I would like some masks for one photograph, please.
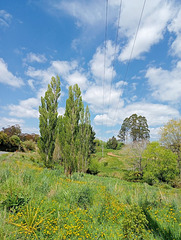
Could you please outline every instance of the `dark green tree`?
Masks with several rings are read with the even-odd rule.
[[[128,138],[132,140],[134,142],[136,141],[149,140],[150,136],[149,132],[151,131],[149,130],[146,118],[143,116],[137,116],[137,114],[134,114],[129,117],[130,118],[125,118],[122,125],[120,130],[118,136],[121,142],[126,142],[126,141]]]
[[[41,97],[41,105],[39,108],[39,114],[40,112],[39,118],[40,138],[38,142],[38,145],[39,149],[42,159],[44,162],[45,166],[50,167],[52,166],[53,152],[54,152],[56,136],[56,131],[58,112],[57,113],[58,105],[58,97],[59,99],[61,89],[60,88],[60,79],[57,75],[57,77],[52,77],[50,84],[48,84],[48,89],[45,94],[45,97]]]
[[[114,136],[108,140],[106,144],[106,147],[109,149],[116,149],[118,145],[118,141]]]

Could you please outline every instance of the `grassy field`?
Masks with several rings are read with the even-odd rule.
[[[58,166],[54,169],[45,169],[39,161],[39,156],[35,153],[16,153],[0,156],[0,239],[5,239],[9,240],[14,239],[80,239],[106,239],[110,240],[119,239],[160,239],[177,240],[181,239],[181,189],[175,189],[166,185],[152,186],[142,183],[132,183],[122,180],[123,173],[127,166],[127,160],[120,150],[114,151],[104,150],[104,157],[100,150],[92,157],[99,162],[99,167],[100,171],[98,176],[74,173],[69,179],[65,177],[62,167]]]

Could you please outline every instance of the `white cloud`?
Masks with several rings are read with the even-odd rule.
[[[163,37],[167,24],[172,18],[174,13],[174,9],[168,1],[160,0],[156,0],[154,1],[147,1],[145,7],[143,14],[141,23],[136,40],[136,41],[132,55],[132,59],[140,59],[143,53],[150,51],[151,46],[159,42]],[[132,49],[139,20],[143,3],[143,1],[136,1],[134,2],[129,0],[129,1],[124,2],[124,5],[122,14],[122,18],[120,22],[120,35],[123,34],[128,40],[127,44],[124,46],[119,58],[120,61],[125,61],[129,60]]]
[[[0,129],[3,129],[1,128],[6,127],[18,124],[19,125],[20,125],[24,123],[24,120],[22,119],[11,118],[1,117],[0,120]]]
[[[170,51],[172,55],[179,56],[177,57],[181,58],[181,24],[180,26],[181,18],[181,10],[179,10],[177,14],[173,19],[170,24],[169,23],[168,29],[170,32],[174,32],[176,35],[176,39],[175,37],[173,42],[172,42]]]
[[[169,120],[173,118],[177,118],[181,117],[178,110],[167,105],[158,104],[154,104],[143,102],[137,102],[124,107],[116,108],[115,106],[111,108],[109,112],[105,114],[98,114],[94,119],[95,124],[101,125],[102,124],[110,126],[114,126],[117,124],[122,124],[122,123],[125,118],[130,116],[135,113],[138,115],[145,116],[147,120],[150,127],[155,127],[160,126],[164,124]]]
[[[65,111],[65,108],[61,107],[59,107],[58,110],[58,115],[64,115]]]
[[[151,141],[157,141],[160,137],[159,133],[160,127],[156,128],[149,128],[150,131]]]
[[[26,73],[26,74],[32,78],[39,79],[43,86],[51,81],[52,76],[56,76],[56,75],[60,76],[60,80],[62,83],[62,79],[64,80],[70,85],[77,83],[81,89],[82,90],[84,90],[86,88],[87,84],[87,78],[85,74],[83,72],[82,74],[82,69],[79,67],[77,62],[75,61],[67,62],[69,61],[52,61],[50,67],[46,69],[42,70],[43,69],[36,69],[32,67],[29,67]]]
[[[8,69],[8,66],[7,65],[1,57],[0,59],[0,83],[7,84],[14,87],[20,87],[25,84],[24,83],[22,79],[13,75]]]
[[[32,90],[35,90],[34,84],[34,80],[30,79],[28,81],[28,85],[30,86]]]
[[[38,118],[39,116],[38,110],[37,109],[40,103],[38,99],[36,98],[31,98],[24,100],[20,101],[19,105],[14,105],[12,104],[8,106],[9,111],[10,110],[9,114],[10,116],[14,116],[24,118]]]
[[[25,57],[24,62],[30,62],[30,63],[34,62],[43,63],[47,61],[46,57],[42,54],[38,54],[30,52],[29,54],[28,52],[26,59]]]
[[[114,69],[113,68],[112,63],[114,60],[115,50],[115,46],[113,45],[111,41],[107,41],[106,46],[106,55],[104,47],[98,47],[95,54],[90,62],[90,65],[91,71],[94,77],[96,82],[100,84],[104,80],[108,82],[109,82],[115,77],[116,73]],[[105,61],[104,62],[105,55],[106,57]],[[116,51],[118,51],[117,49]]]
[[[100,0],[84,1],[86,0],[76,0],[72,1],[72,0],[67,1],[63,0],[64,1],[51,1],[51,4],[55,10],[56,9],[66,12],[70,15],[76,18],[78,27],[79,26],[86,26],[87,24],[93,26],[97,24],[102,21],[103,21],[104,11],[104,6]]]
[[[150,67],[147,71],[145,76],[148,78],[148,82],[153,92],[152,94],[155,99],[162,101],[178,102],[181,98],[181,74],[180,76],[181,68],[181,61],[179,62],[178,62],[175,68],[171,70],[172,71],[162,69],[161,67],[159,68]]]
[[[10,23],[11,23],[12,15],[7,12],[4,10],[0,10],[0,26],[5,27],[9,27]]]
[[[71,85],[78,84],[81,88],[81,90],[85,90],[87,87],[87,83],[88,83],[87,79],[85,75],[77,71],[75,71],[75,72],[67,76],[66,79],[70,86]]]
[[[91,110],[96,113],[99,112],[103,112],[107,111],[109,107],[115,106],[120,102],[123,107],[124,103],[120,98],[122,94],[122,90],[120,89],[116,89],[112,87],[111,94],[110,93],[110,86],[108,85],[104,86],[104,92],[102,86],[95,85],[91,85],[83,95],[83,100],[87,102],[90,106]]]

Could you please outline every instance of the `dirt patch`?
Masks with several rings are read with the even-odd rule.
[[[119,157],[120,159],[120,156],[116,155],[111,152],[108,152],[107,155],[115,157]]]

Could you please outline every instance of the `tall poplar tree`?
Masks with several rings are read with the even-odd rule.
[[[66,102],[66,105],[65,114],[61,124],[62,124],[61,130],[62,128],[64,140],[62,149],[63,153],[64,163],[65,173],[71,175],[72,172],[78,171],[78,152],[79,144],[77,136],[78,136],[79,130],[79,126],[80,114],[83,107],[81,93],[80,89],[76,83],[73,87],[71,85],[69,88],[69,97]],[[61,134],[59,138],[62,138]],[[61,142],[62,144],[62,140],[60,140]]]
[[[56,131],[58,112],[57,113],[58,105],[58,99],[60,95],[61,88],[60,87],[60,79],[57,75],[57,77],[52,77],[50,84],[48,84],[48,88],[45,94],[45,97],[41,97],[41,106],[39,106],[39,114],[40,112],[39,118],[40,138],[38,144],[39,149],[41,157],[45,164],[45,166],[50,167],[52,166],[53,153],[55,146],[56,135]]]

